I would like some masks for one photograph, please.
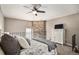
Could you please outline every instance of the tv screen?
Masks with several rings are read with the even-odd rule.
[[[63,24],[56,24],[55,27],[55,29],[63,29]]]

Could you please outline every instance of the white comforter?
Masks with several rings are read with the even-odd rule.
[[[19,54],[24,55],[56,55],[57,53],[56,48],[50,52],[48,50],[48,46],[46,44],[33,40],[31,40],[31,44],[30,48],[21,50],[21,53]]]

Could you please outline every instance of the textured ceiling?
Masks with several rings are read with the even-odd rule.
[[[7,17],[19,19],[33,21],[44,20],[48,20],[60,17],[69,15],[74,14],[79,12],[79,5],[75,4],[77,5],[73,4],[75,5],[71,4],[42,4],[42,7],[38,8],[41,10],[45,10],[47,12],[45,13],[38,13],[38,16],[36,16],[32,13],[26,14],[28,12],[32,10],[29,9],[22,6],[26,6],[25,5],[29,7],[32,5],[26,4],[2,4],[1,7],[2,11],[4,16]]]

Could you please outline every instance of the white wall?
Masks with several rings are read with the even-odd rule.
[[[3,32],[4,30],[4,18],[2,13],[0,9],[0,28]]]
[[[57,24],[64,24],[65,30],[66,28],[66,32],[65,35],[66,33],[65,37],[66,35],[65,41],[68,43],[72,43],[72,35],[75,34],[77,35],[76,40],[78,41],[76,41],[79,46],[79,14],[74,14],[72,15],[63,17],[55,19],[53,19],[49,21],[48,20],[46,24],[46,28],[47,34],[46,32],[47,36],[47,40],[48,39],[52,38],[53,34],[51,33],[53,33],[54,25]]]

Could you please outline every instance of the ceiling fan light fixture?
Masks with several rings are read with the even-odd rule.
[[[41,10],[38,9],[41,7],[41,4],[33,4],[32,9],[30,7],[24,6],[25,7],[31,9],[31,11],[26,14],[31,13],[33,13],[36,17],[38,13],[45,13],[45,11]]]
[[[33,11],[33,14],[37,14],[37,12],[35,11]]]

